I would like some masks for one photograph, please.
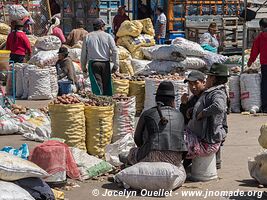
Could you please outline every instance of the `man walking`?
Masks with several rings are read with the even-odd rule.
[[[94,21],[93,25],[94,31],[92,32],[84,38],[81,56],[81,63],[83,70],[83,72],[87,74],[88,70],[91,83],[92,91],[95,95],[101,95],[112,96],[112,87],[111,72],[114,73],[118,70],[119,65],[119,61],[118,52],[115,42],[111,35],[105,32],[104,33],[105,23],[102,19],[99,18]],[[110,57],[114,65],[111,71],[110,62]]]
[[[160,7],[159,6],[156,10],[156,13],[158,17],[157,18],[156,25],[155,23],[156,42],[158,44],[163,44],[165,43],[166,31],[167,20],[166,16],[163,12],[163,9]]]
[[[82,20],[79,20],[77,23],[77,28],[72,30],[67,38],[66,44],[70,46],[73,46],[79,42],[77,41],[83,41],[83,39],[88,33],[84,28],[84,24]]]

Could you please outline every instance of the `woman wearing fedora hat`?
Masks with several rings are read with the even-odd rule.
[[[218,52],[219,42],[217,39],[217,30],[218,32],[217,24],[214,22],[213,22],[209,25],[208,32],[204,33],[200,38],[200,44],[204,50],[210,51],[214,53],[216,53]]]
[[[175,109],[175,102],[174,104],[175,96],[174,87],[172,83],[167,81],[161,83],[157,89],[156,98],[157,106],[154,107],[146,111],[144,111],[140,117],[135,133],[134,138],[137,148],[132,148],[127,158],[124,158],[120,155],[121,162],[126,163],[133,165],[139,162],[167,162],[172,164],[180,168],[185,173],[182,163],[183,155],[187,150],[186,145],[184,139],[184,118],[182,114]]]
[[[229,103],[226,91],[225,85],[228,81],[229,73],[228,67],[221,64],[216,63],[212,65],[210,70],[207,74],[208,76],[206,82],[206,89],[201,96],[197,102],[194,107],[192,120],[189,121],[186,133],[186,137],[188,152],[187,157],[192,159],[199,156],[208,156],[212,154],[217,152],[220,148],[221,144],[225,139],[228,131],[227,120],[227,108],[229,105]],[[220,164],[220,157],[217,163]],[[219,168],[221,166],[216,166]]]

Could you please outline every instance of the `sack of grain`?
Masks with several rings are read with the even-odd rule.
[[[120,46],[118,46],[119,56],[119,60],[125,60],[130,58],[131,56],[130,52],[124,47]]]
[[[134,135],[135,125],[136,102],[135,99],[137,99],[134,96],[130,97],[126,97],[122,100],[117,102],[116,97],[114,100],[116,101],[114,109],[113,129],[112,143],[113,143],[123,138],[126,134]]]
[[[57,50],[61,47],[62,44],[60,39],[56,36],[51,35],[47,36],[39,37],[36,42],[34,47],[38,48],[39,49],[44,51]]]
[[[152,57],[153,52],[158,50],[160,47],[164,46],[166,45],[154,45],[156,46],[146,47],[141,47],[141,49],[143,53],[145,58],[149,60],[150,60],[154,59]]]
[[[110,144],[106,146],[105,156],[105,160],[109,163],[115,166],[120,166],[124,164],[120,162],[119,158],[119,154],[122,155],[127,156],[129,153],[131,148],[135,147],[135,144],[133,136],[130,134],[126,134],[124,137],[114,143]]]
[[[113,170],[113,166],[107,162],[105,161],[90,155],[88,155],[86,151],[83,151],[77,148],[70,148],[71,151],[79,169],[82,179],[85,180],[90,179],[95,177],[100,176]]]
[[[149,68],[148,64],[152,62],[148,60],[146,60],[132,59],[131,62],[133,68],[134,74],[140,74],[145,71],[147,70],[145,69],[149,69]]]
[[[185,182],[186,177],[186,173],[184,168],[182,164],[178,167],[166,162],[141,162],[123,170],[117,174],[116,174],[114,178],[116,183],[123,183],[124,187],[127,189],[131,188],[136,189],[141,189],[139,190],[145,189],[151,191],[157,191],[161,190],[170,191],[179,187]]]
[[[9,19],[12,21],[21,20],[26,17],[29,17],[30,15],[28,11],[21,5],[8,5],[8,9]]]
[[[245,111],[249,111],[253,113],[257,112],[260,110],[261,106],[261,75],[259,74],[242,74],[240,78],[241,98],[241,103],[242,107]]]
[[[124,47],[130,51],[131,53],[138,49],[140,47],[148,47],[153,46],[155,45],[155,41],[154,37],[146,34],[142,34],[137,37],[126,36],[119,38],[117,42],[118,44],[119,45]]]
[[[53,97],[51,91],[50,74],[49,69],[32,69],[30,70],[29,71],[29,90],[28,99],[31,100],[45,100],[52,99]]]
[[[85,135],[86,137],[85,128],[85,124],[84,105],[82,104],[71,104],[67,105],[53,104],[49,104],[49,111],[51,119],[52,134],[52,138],[53,137],[61,138],[65,140],[65,143],[71,147],[75,147],[84,150],[86,149],[85,144]]]
[[[49,174],[39,167],[33,163],[29,161],[5,152],[0,152],[0,179],[6,181],[13,181],[25,178],[32,177],[36,177],[43,178],[49,176]]]
[[[239,113],[241,112],[241,108],[240,93],[240,76],[231,76],[229,79],[229,91],[230,103],[231,111],[234,113]]]
[[[57,97],[59,88],[58,86],[58,82],[57,73],[56,67],[52,66],[50,68],[49,66],[50,79],[51,93],[53,98]]]
[[[186,56],[203,57],[204,57],[205,53],[204,49],[197,43],[193,42],[183,38],[177,38],[172,41],[173,46],[174,45],[178,47],[176,48],[179,48],[181,53],[182,53]]]
[[[175,61],[182,61],[186,59],[186,56],[182,50],[176,45],[163,45],[152,51],[152,59],[155,60]]]
[[[128,76],[132,76],[134,75],[133,66],[132,68],[131,60],[129,59],[124,59],[126,60],[120,60],[119,65],[119,67],[120,73],[130,75]]]
[[[259,182],[260,184],[265,185],[267,184],[267,152],[266,150],[260,153],[254,158],[249,158],[248,163],[248,167],[250,174],[250,176]]]
[[[39,51],[38,53],[31,57],[31,58],[28,63],[30,64],[37,65],[39,67],[43,68],[47,66],[51,66],[55,65],[58,59],[58,50],[52,50],[50,51]]]
[[[29,86],[30,88],[29,82],[30,78],[29,73],[29,71],[33,69],[37,69],[37,66],[33,65],[27,65],[24,67],[23,74],[23,94],[21,98],[23,99],[27,99],[29,94]]]
[[[111,141],[113,133],[113,128],[112,123],[113,125],[114,106],[86,106],[85,108],[86,126],[86,138],[87,152],[92,155],[102,157],[104,157],[105,151],[106,146],[111,143]]]
[[[123,22],[120,27],[116,35],[118,37],[129,36],[136,37],[140,35],[142,31],[143,27],[142,23],[140,21],[136,20],[130,21],[127,20]]]
[[[0,21],[0,34],[7,35],[9,34],[11,29],[10,26],[6,25],[8,24],[2,23]]]
[[[215,53],[207,51],[205,51],[205,54],[203,59],[204,59],[209,67],[210,67],[215,63],[221,63],[221,64],[226,62],[229,59],[227,58],[229,57],[225,56]]]
[[[155,36],[155,32],[153,24],[151,19],[149,18],[145,18],[147,19],[139,20],[142,24],[143,26],[142,32],[149,35],[154,36]]]
[[[136,113],[140,115],[144,107],[145,95],[145,81],[130,81],[129,84],[129,96],[135,96],[136,98]]]
[[[23,75],[24,69],[27,65],[28,64],[21,63],[18,63],[14,64],[14,65],[16,76],[15,75],[16,79],[16,97],[20,98],[21,97],[23,96]]]

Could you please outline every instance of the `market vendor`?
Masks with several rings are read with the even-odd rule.
[[[204,50],[206,50],[214,53],[218,53],[219,42],[217,38],[217,30],[218,32],[217,24],[214,22],[213,22],[209,25],[208,32],[204,33],[200,38],[200,44]]]
[[[175,95],[173,83],[168,81],[163,81],[159,86],[157,90],[155,100],[158,105],[142,113],[138,122],[135,132],[134,139],[137,146],[136,148],[132,148],[127,158],[126,158],[119,154],[120,161],[127,164],[133,165],[139,162],[167,162],[172,164],[178,167],[180,167],[184,170],[182,163],[184,152],[188,151],[184,140],[184,118],[182,114],[175,109]]]
[[[129,16],[127,15],[125,10],[126,6],[124,4],[122,7],[121,5],[118,9],[118,14],[114,17],[113,22],[113,32],[116,37],[116,35],[122,23],[127,20],[130,20]]]
[[[58,56],[58,60],[56,64],[56,65],[58,80],[59,84],[62,81],[71,81],[71,89],[70,93],[74,93],[77,92],[77,79],[76,75],[72,61],[68,55],[69,53],[67,48],[66,47],[62,47],[59,49]]]
[[[102,19],[98,18],[93,23],[94,31],[85,37],[83,43],[81,57],[81,63],[84,74],[87,74],[88,70],[91,83],[92,91],[95,95],[101,95],[112,96],[112,84],[111,73],[116,73],[119,68],[119,63],[118,50],[116,46],[115,42],[112,36],[105,32],[105,23]],[[111,69],[110,63],[111,59],[114,64],[113,68]]]
[[[163,8],[159,7],[158,6],[156,10],[157,18],[155,26],[155,35],[156,43],[161,45],[165,44],[166,31],[167,21],[166,14],[165,16]]]
[[[78,20],[77,23],[77,28],[72,30],[68,36],[66,41],[66,45],[68,45],[72,47],[73,46],[79,42],[79,41],[83,41],[83,38],[89,33],[83,28],[85,28],[84,23],[82,20]]]
[[[30,58],[32,51],[29,39],[23,31],[24,25],[22,21],[21,20],[17,20],[19,21],[16,21],[14,29],[8,36],[6,44],[6,50],[10,50],[11,52],[10,56],[10,60],[14,62],[15,63],[21,63],[25,62],[25,57],[27,54]]]
[[[60,39],[62,43],[65,43],[66,41],[65,37],[63,33],[63,32],[59,26],[60,26],[60,19],[56,17],[55,17],[53,18],[52,18],[49,24],[49,26],[48,30],[47,35],[52,35],[56,36]]]

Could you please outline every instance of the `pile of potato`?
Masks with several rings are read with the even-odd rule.
[[[127,74],[122,74],[116,73],[118,74],[112,74],[112,78],[114,79],[123,80],[127,79],[125,80],[130,80],[131,77]]]
[[[147,76],[141,75],[137,76],[132,76],[130,79],[130,81],[144,81],[146,77]]]
[[[178,73],[173,73],[175,74],[169,74],[163,75],[157,74],[159,75],[150,75],[149,78],[163,80],[171,80],[169,81],[174,80],[184,80],[184,77],[179,75]]]
[[[22,114],[26,114],[26,113],[29,109],[29,108],[14,104],[12,104],[11,107],[12,114],[13,113],[17,115]]]
[[[128,97],[122,94],[117,94],[113,96],[113,100],[116,102],[121,102],[126,101],[131,97]]]
[[[81,102],[77,97],[70,95],[64,95],[62,96],[58,96],[56,100],[53,101],[54,104],[76,104]]]
[[[48,107],[42,107],[44,108],[40,108],[40,111],[45,114],[48,114],[49,112],[49,111]]]
[[[87,95],[88,98],[89,99],[84,102],[85,106],[109,106],[113,105],[113,101],[111,97],[99,96],[97,96],[89,94],[90,95]]]

